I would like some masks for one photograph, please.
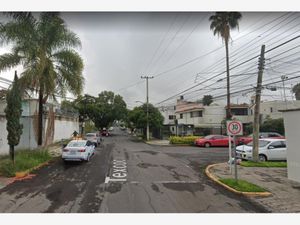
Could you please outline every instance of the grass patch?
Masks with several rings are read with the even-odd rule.
[[[11,160],[10,160],[8,155],[0,158],[0,175],[8,177],[14,177],[16,173],[16,172],[20,172],[32,169],[37,166],[45,162],[50,161],[51,157],[47,149],[29,150],[25,149],[27,150],[19,150],[15,152],[15,164],[14,166]]]
[[[172,136],[168,138],[170,139],[169,140],[170,144],[180,144],[193,145],[195,140],[198,138],[201,138],[198,136],[182,136],[184,137],[176,136]]]
[[[226,178],[220,179],[221,182],[233,188],[238,191],[245,192],[266,192],[266,190],[265,189],[254,184],[248,182],[244,180],[238,180],[236,183],[235,179],[229,178]]]
[[[287,162],[277,162],[273,161],[263,162],[244,161],[243,160],[240,164],[241,166],[248,167],[281,167],[286,168],[287,166]]]

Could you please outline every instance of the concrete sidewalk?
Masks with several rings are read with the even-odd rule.
[[[300,212],[300,183],[292,181],[287,178],[287,168],[274,168],[252,167],[246,167],[238,166],[238,178],[245,180],[262,187],[272,193],[272,195],[268,197],[251,197],[251,200],[262,205],[267,209],[272,212],[277,213],[291,213]],[[229,169],[229,165],[226,163],[220,163],[222,164],[217,164],[210,169],[210,172],[215,176],[219,178],[234,178],[234,173],[230,174]]]

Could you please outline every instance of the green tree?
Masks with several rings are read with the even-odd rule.
[[[14,146],[18,145],[19,143],[22,132],[23,126],[24,125],[20,124],[20,120],[22,112],[22,101],[19,81],[16,73],[15,71],[14,83],[13,81],[12,87],[8,92],[6,96],[6,99],[7,105],[5,109],[6,118],[7,122],[6,128],[8,132],[8,134],[7,138],[10,149],[10,156],[13,163],[15,162],[14,157]]]
[[[146,135],[147,117],[146,118],[147,112],[147,105],[145,104],[141,105],[143,106],[136,107],[132,110],[129,113],[129,120],[133,125],[134,127],[143,129],[144,135]],[[151,104],[149,104],[149,129],[151,130],[154,128],[161,128],[163,125],[164,118],[161,114],[160,111]]]
[[[282,135],[284,135],[285,132],[284,127],[284,122],[282,118],[276,119],[267,118],[260,127],[260,131],[263,132],[277,132],[281,134]]]
[[[58,13],[49,12],[39,13],[37,17],[30,13],[20,13],[7,13],[13,19],[4,24],[0,24],[0,39],[3,44],[8,44],[12,46],[10,53],[0,55],[0,71],[13,68],[18,65],[22,65],[24,69],[20,77],[20,81],[23,89],[28,89],[37,93],[39,97],[38,128],[38,145],[42,145],[42,126],[43,104],[47,101],[48,97],[55,99],[55,95],[65,96],[66,92],[68,91],[75,95],[79,95],[83,88],[84,79],[82,75],[83,65],[82,57],[73,49],[81,46],[80,40],[77,35],[68,29],[64,21]]]
[[[73,102],[74,106],[78,110],[80,115],[90,119],[94,122],[95,126],[99,129],[106,127],[113,123],[114,120],[121,120],[126,119],[127,115],[127,111],[126,104],[121,95],[116,95],[111,91],[103,91],[96,97],[88,95],[80,96]]]
[[[226,61],[227,83],[227,104],[226,119],[230,119],[231,117],[230,100],[230,75],[229,70],[230,72],[229,63],[229,53],[228,44],[230,37],[230,30],[233,29],[238,28],[239,25],[239,21],[242,17],[241,13],[237,12],[216,12],[214,16],[213,14],[209,19],[209,21],[211,21],[210,27],[211,31],[212,29],[215,36],[216,34],[222,38],[225,43],[226,57]]]
[[[94,115],[94,122],[96,126],[96,127],[100,128],[107,127],[111,124],[112,124],[114,120],[122,120],[126,118],[127,116],[127,111],[126,104],[121,95],[116,95],[111,91],[104,91],[100,93],[96,99],[96,115]]]
[[[293,85],[292,91],[295,95],[296,100],[300,100],[300,83],[296,84],[294,87]]]
[[[202,98],[202,102],[204,106],[208,106],[213,102],[213,98],[212,95],[204,95],[203,100]]]

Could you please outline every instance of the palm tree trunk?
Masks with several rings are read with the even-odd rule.
[[[41,146],[42,144],[42,138],[43,122],[43,92],[42,88],[40,88],[39,93],[39,104],[38,121],[38,146]]]
[[[231,114],[230,99],[230,81],[229,64],[229,55],[228,42],[228,38],[226,38],[225,41],[226,57],[226,64],[227,80],[227,106],[226,115],[226,119],[230,119],[231,118]]]

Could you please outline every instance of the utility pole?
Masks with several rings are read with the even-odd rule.
[[[265,60],[264,56],[265,52],[265,45],[262,45],[261,50],[261,52],[259,60],[259,65],[258,70],[259,68],[258,74],[256,91],[255,102],[254,122],[253,127],[253,149],[252,154],[253,161],[258,162],[259,160],[259,137],[260,109],[261,94],[262,88],[262,79],[264,67]]]
[[[147,123],[146,132],[146,136],[148,142],[150,138],[149,135],[149,94],[148,81],[149,79],[153,79],[155,77],[151,76],[152,77],[148,76],[141,76],[141,79],[146,79],[146,117]]]

